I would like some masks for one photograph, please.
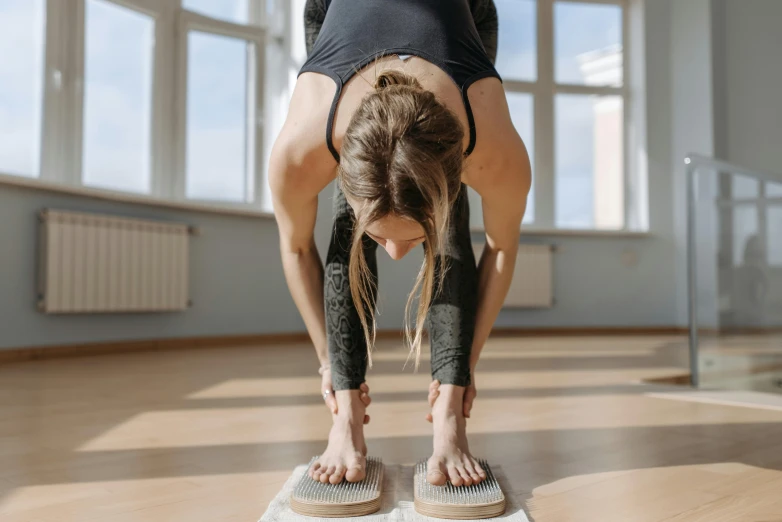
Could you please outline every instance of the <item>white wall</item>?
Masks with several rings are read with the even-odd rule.
[[[87,198],[0,185],[0,348],[70,344],[75,343],[201,336],[239,335],[263,332],[285,332],[302,330],[303,325],[287,292],[279,262],[277,229],[274,221],[216,215],[94,200]],[[36,251],[37,213],[45,208],[87,211],[188,223],[199,227],[201,235],[191,239],[191,295],[193,307],[182,313],[113,315],[51,316],[40,314],[36,308]]]
[[[727,117],[727,159],[732,162],[754,168],[782,174],[782,3],[778,0],[742,0],[725,2],[725,56]]]
[[[671,5],[671,63],[672,115],[671,126],[673,181],[673,207],[675,250],[677,315],[682,324],[687,318],[686,237],[686,183],[684,157],[690,153],[698,153],[710,156],[714,155],[713,89],[711,43],[711,0],[695,0],[675,1]]]

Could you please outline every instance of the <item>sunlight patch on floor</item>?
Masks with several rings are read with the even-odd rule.
[[[605,395],[495,398],[483,398],[475,409],[468,425],[468,433],[501,433],[538,430],[569,430],[666,426],[687,426],[704,424],[778,423],[782,421],[780,412],[749,408],[727,412],[717,405],[679,401],[663,401],[640,394],[610,394]],[[328,411],[320,404],[302,406],[280,406],[260,408],[225,408],[147,412],[135,416],[81,445],[77,451],[93,451],[233,445],[244,444],[283,443],[326,440],[328,435]],[[370,407],[370,415],[384,419],[394,419],[394,423],[383,423],[383,429],[376,429],[372,422],[366,429],[366,438],[381,437],[431,436],[431,425],[424,420],[428,408],[423,397],[421,401],[378,402]],[[498,417],[497,411],[511,411],[516,414]]]

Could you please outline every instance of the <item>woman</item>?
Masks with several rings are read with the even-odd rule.
[[[428,481],[438,486],[449,480],[455,485],[479,483],[486,475],[469,451],[465,427],[475,394],[474,368],[510,285],[530,180],[530,167],[526,150],[511,122],[501,82],[493,64],[496,53],[497,17],[491,0],[308,0],[304,11],[309,58],[301,70],[285,124],[273,150],[270,165],[270,182],[280,234],[282,258],[287,283],[312,339],[321,364],[322,392],[334,418],[327,448],[308,473],[321,483],[363,480],[366,451],[363,432],[369,398],[365,378],[375,331],[376,249],[380,244],[393,259],[400,259],[416,246],[423,245],[424,262],[407,305],[409,318],[416,293],[420,294],[413,327],[406,325],[407,341],[418,363],[424,322],[428,320],[433,378],[429,396],[434,433],[434,452],[428,463]],[[318,194],[336,178],[334,227],[324,269],[313,240]],[[478,268],[471,247],[466,186],[470,186],[482,197],[486,243]]]

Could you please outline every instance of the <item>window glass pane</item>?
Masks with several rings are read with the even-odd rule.
[[[768,242],[768,263],[773,266],[782,268],[782,206],[774,206],[768,208],[767,217],[767,226],[768,230],[767,234]]]
[[[524,93],[508,92],[506,95],[513,124],[526,146],[530,158],[530,162],[534,167],[534,98],[532,94]],[[534,221],[534,174],[533,176],[533,184],[528,197],[526,211],[523,222],[530,223]]]
[[[735,199],[754,198],[758,198],[760,186],[758,180],[738,175],[732,176],[732,197]]]
[[[623,105],[623,100],[620,96],[557,95],[555,106],[555,156],[556,166],[555,189],[556,207],[555,216],[556,226],[566,228],[620,229],[624,227]]]
[[[215,200],[244,201],[249,200],[248,154],[250,150],[247,130],[248,112],[247,96],[248,76],[248,55],[254,47],[244,40],[199,32],[191,32],[188,37],[187,139],[186,170],[187,175],[186,194],[188,198]]]
[[[620,86],[623,81],[622,8],[618,6],[563,2],[555,4],[555,73],[557,82],[572,84]]]
[[[43,75],[45,12],[43,0],[0,0],[0,68],[0,172],[33,177],[39,176]]]
[[[495,0],[499,19],[498,50],[497,54],[496,67],[501,76],[506,79],[524,81],[535,81],[537,77],[537,23],[536,0]]]
[[[766,196],[769,197],[778,197],[776,198],[782,197],[782,183],[766,183]]]
[[[98,0],[88,0],[86,4],[85,37],[83,184],[111,189],[146,193],[150,191],[152,82],[154,48],[154,22],[152,18],[110,2]]]
[[[207,16],[213,17],[240,24],[249,24],[249,0],[183,0],[183,7],[189,10],[195,11]],[[273,0],[266,0],[271,2]]]
[[[759,244],[758,208],[754,205],[736,206],[733,210],[733,258],[734,266],[741,266],[744,264],[758,264],[756,260]]]

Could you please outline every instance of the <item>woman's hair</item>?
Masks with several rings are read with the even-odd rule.
[[[436,292],[440,290],[446,269],[445,258],[449,214],[461,187],[463,129],[458,118],[434,97],[433,93],[423,89],[417,79],[403,72],[385,71],[376,78],[375,91],[365,97],[351,119],[342,142],[338,181],[347,197],[360,204],[355,210],[355,228],[350,252],[349,275],[351,294],[362,324],[366,340],[370,368],[376,331],[373,297],[377,289],[364,255],[363,236],[371,224],[388,215],[413,221],[421,225],[424,231],[424,260],[405,308],[405,336],[418,369],[423,331],[427,313]],[[413,303],[420,292],[414,329],[411,325]],[[435,261],[439,258],[441,268],[435,272]]]

